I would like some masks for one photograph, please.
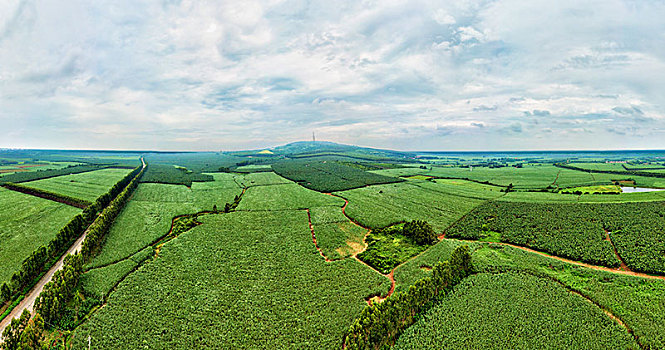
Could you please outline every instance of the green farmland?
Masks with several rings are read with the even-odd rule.
[[[76,215],[80,213],[80,209],[63,204],[21,193],[0,188],[0,284],[7,282],[18,269],[23,261],[37,248],[50,242],[59,230]]]
[[[56,193],[88,201],[93,202],[96,198],[105,193],[117,182],[130,172],[130,169],[102,169],[78,174],[66,175],[23,183],[25,186]]]
[[[665,349],[665,191],[623,193],[620,186],[659,187],[665,177],[628,173],[606,173],[619,168],[593,153],[568,164],[560,155],[431,155],[416,161],[414,155],[333,147],[319,152],[303,144],[265,151],[146,155],[148,169],[81,266],[75,282],[61,282],[63,303],[46,325],[43,340],[52,343],[66,340],[68,349],[103,349],[165,348],[174,349],[209,348],[357,348],[365,340],[374,345],[359,348],[424,349],[488,348]],[[81,209],[0,187],[3,206],[0,249],[4,263],[0,275],[6,282],[38,246],[48,243],[59,229]],[[59,174],[21,184],[91,202],[126,174],[129,169],[97,169],[103,165],[75,165],[80,174]],[[22,290],[12,301],[0,305],[0,311],[6,314],[31,292]],[[653,158],[630,157],[636,166]]]

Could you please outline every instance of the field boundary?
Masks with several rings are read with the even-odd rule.
[[[84,209],[93,203],[92,202],[52,192],[31,187],[13,183],[6,183],[1,185],[0,185],[6,189],[41,198],[64,204],[72,206],[80,209]]]

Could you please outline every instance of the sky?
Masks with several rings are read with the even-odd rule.
[[[315,137],[320,140],[399,150],[452,150],[665,149],[665,2],[661,0],[627,0],[367,1],[254,1],[102,0],[88,1],[2,0],[0,10],[0,148],[124,149],[145,150],[233,150],[265,148]]]

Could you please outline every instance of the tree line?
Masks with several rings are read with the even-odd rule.
[[[89,227],[80,252],[66,257],[62,270],[57,271],[50,282],[45,286],[35,306],[35,311],[41,315],[47,324],[53,324],[59,319],[83,272],[84,262],[88,261],[100,247],[109,229],[137,186],[144,171],[142,168],[115,198],[103,210],[99,216]]]
[[[19,192],[54,201],[63,203],[77,207],[83,209],[92,204],[91,202],[69,196],[35,188],[13,183],[8,183],[1,185],[5,188]]]
[[[374,303],[364,309],[359,317],[354,321],[345,335],[343,347],[350,350],[359,349],[380,349],[391,346],[403,331],[409,326],[415,322],[416,315],[421,312],[438,297],[442,297],[464,278],[471,274],[473,269],[469,247],[465,245],[455,249],[449,261],[439,263],[433,267],[431,276],[421,279],[404,292],[399,292],[389,297],[381,303]]]
[[[13,275],[9,282],[3,283],[0,287],[0,304],[11,301],[13,297],[21,292],[24,288],[28,287],[46,270],[53,264],[55,260],[62,256],[71,245],[85,230],[94,220],[99,212],[109,204],[112,198],[116,197],[142,170],[142,167],[137,167],[111,187],[108,192],[97,198],[95,202],[85,208],[82,213],[72,218],[56,235],[47,245],[40,247],[33,251],[29,257],[24,260],[20,268]]]

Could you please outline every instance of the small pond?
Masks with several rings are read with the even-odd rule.
[[[655,188],[632,187],[631,187],[623,187],[621,188],[623,193],[629,193],[648,192],[661,191],[665,191],[665,189]]]

